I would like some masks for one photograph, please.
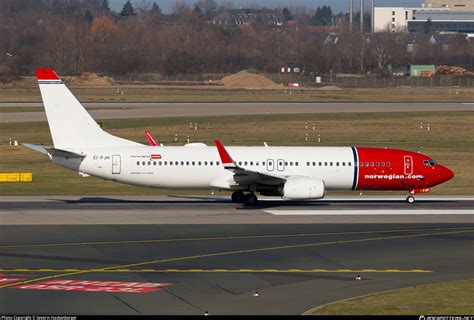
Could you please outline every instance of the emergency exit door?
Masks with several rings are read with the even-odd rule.
[[[120,174],[121,172],[121,160],[120,155],[113,155],[112,158],[112,174]]]

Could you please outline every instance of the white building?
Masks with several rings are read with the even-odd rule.
[[[425,0],[425,2],[423,6],[429,8],[435,8],[440,7],[449,8],[453,10],[462,11],[474,11],[474,0]]]
[[[375,7],[374,12],[374,32],[423,32],[426,21],[431,19],[431,26],[432,30],[441,31],[469,33],[474,32],[474,11],[453,10],[448,7],[427,7],[420,8],[406,7]]]
[[[413,16],[419,8],[392,7],[374,7],[374,32],[407,32],[407,21],[413,19]]]

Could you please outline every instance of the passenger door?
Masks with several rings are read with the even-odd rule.
[[[404,173],[405,175],[409,175],[413,174],[413,161],[412,156],[404,156]]]
[[[112,158],[112,174],[120,174],[121,172],[121,159],[120,155],[113,155]]]

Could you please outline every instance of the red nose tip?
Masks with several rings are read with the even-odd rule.
[[[454,173],[448,168],[447,167],[443,167],[444,171],[443,169],[443,180],[446,181],[447,181],[453,178],[454,177]]]

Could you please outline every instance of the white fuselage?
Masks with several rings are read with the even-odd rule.
[[[223,167],[216,147],[201,146],[163,147],[137,146],[133,147],[86,149],[80,151],[87,155],[83,160],[78,158],[68,159],[53,156],[53,163],[87,174],[105,179],[133,185],[161,188],[205,189],[209,188],[237,190],[241,188],[233,185],[234,174]],[[326,189],[352,189],[354,174],[354,160],[352,151],[350,147],[227,147],[228,151],[234,158],[239,166],[245,169],[281,176],[302,176],[324,180]]]

